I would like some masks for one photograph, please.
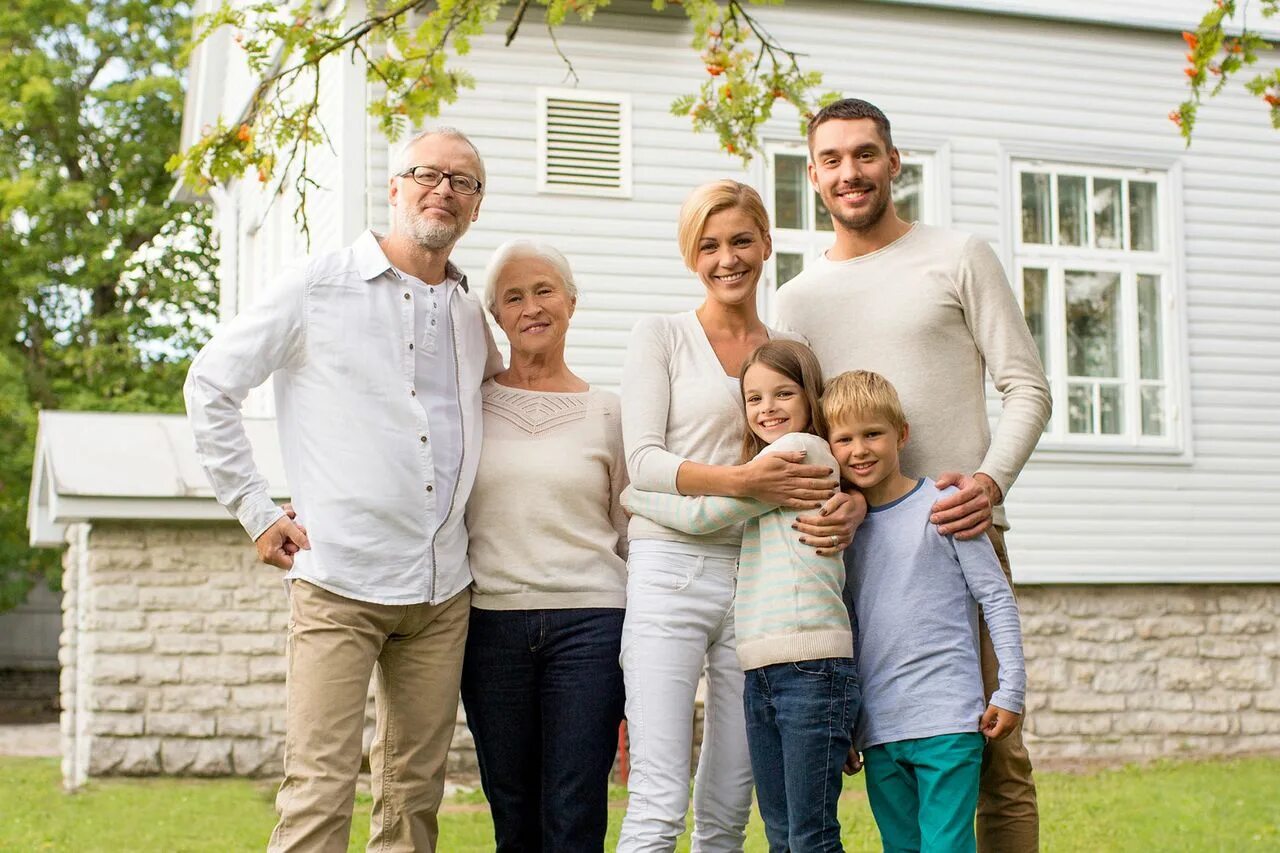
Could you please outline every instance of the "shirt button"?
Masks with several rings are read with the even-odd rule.
[[[414,344],[412,343],[411,342],[408,346],[409,349],[412,350],[414,349]]]
[[[409,300],[411,299],[411,295],[407,292],[403,294],[403,296],[405,300]]]
[[[428,439],[426,435],[421,435],[419,440],[423,443],[427,443]]]
[[[415,389],[411,389],[410,393],[412,397],[413,396],[416,396],[416,391]]]
[[[431,492],[433,491],[433,487],[431,484],[427,484],[429,485],[426,485],[426,490],[427,492]]]

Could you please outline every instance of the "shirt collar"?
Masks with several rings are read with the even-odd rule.
[[[353,245],[357,270],[363,280],[370,281],[389,271],[398,278],[402,275],[390,262],[383,251],[379,242],[380,235],[368,228],[357,238]],[[457,282],[465,292],[469,292],[466,276],[450,261],[446,261],[446,281]]]

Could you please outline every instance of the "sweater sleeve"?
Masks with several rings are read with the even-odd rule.
[[[608,428],[608,437],[610,494],[609,515],[611,523],[618,535],[617,554],[625,560],[628,555],[628,529],[629,515],[622,502],[622,495],[629,482],[622,437],[620,402],[610,393],[606,412],[606,421]]]
[[[1026,676],[1018,608],[1010,586],[1004,575],[990,541],[984,535],[972,540],[960,540],[950,537],[969,591],[981,607],[998,662],[998,688],[992,696],[990,704],[1019,714],[1024,711]]]
[[[685,459],[667,450],[666,433],[671,400],[671,361],[673,344],[668,327],[656,318],[646,318],[635,324],[626,353],[621,384],[623,407],[622,431],[628,472],[632,486],[639,490],[676,494],[677,471]]]
[[[1002,410],[987,452],[978,470],[990,476],[1005,497],[1034,449],[1049,418],[1052,404],[1049,387],[1037,349],[1001,264],[989,244],[972,236],[965,246],[957,274],[957,285],[967,324],[1002,401]]]

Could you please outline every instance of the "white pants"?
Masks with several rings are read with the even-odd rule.
[[[738,549],[730,546],[697,546],[652,540],[630,542],[626,613],[622,635],[621,662],[624,672],[631,766],[628,804],[617,852],[672,851],[684,828],[689,798],[689,778],[695,696],[705,666],[707,682],[702,748],[694,785],[694,825],[692,853],[714,853],[743,850],[753,782],[746,738],[743,704],[744,677],[736,655],[733,609]]]

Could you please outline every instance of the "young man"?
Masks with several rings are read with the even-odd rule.
[[[845,557],[858,628],[856,659],[864,698],[854,738],[866,764],[868,797],[887,851],[934,850],[961,853],[975,850],[974,818],[985,735],[993,743],[1013,732],[1024,706],[1025,678],[1017,607],[992,546],[984,537],[969,540],[936,535],[929,520],[934,502],[947,493],[926,477],[908,478],[900,469],[899,454],[908,441],[908,425],[893,386],[878,374],[851,370],[828,382],[821,404],[828,423],[830,445],[843,475],[865,495],[869,511]],[[999,663],[998,686],[989,702],[985,701],[978,649],[978,605],[982,605]]]
[[[827,253],[779,291],[776,326],[804,336],[830,376],[858,367],[882,374],[896,385],[911,424],[913,441],[904,451],[902,466],[909,476],[935,476],[940,487],[956,485],[960,490],[937,501],[931,519],[939,534],[968,540],[987,532],[1008,576],[1002,529],[1007,526],[1001,504],[1037,442],[1051,411],[1049,388],[1032,339],[998,259],[986,243],[970,235],[901,220],[895,212],[890,188],[902,165],[884,113],[865,101],[849,99],[830,104],[809,123],[810,180],[830,212],[837,240]],[[978,815],[978,847],[1001,853],[1021,853],[1038,849],[1038,820],[1032,768],[1018,728],[1010,737],[989,745],[984,760]],[[988,426],[985,404],[985,375],[989,373],[1001,397],[1002,413],[994,434]],[[983,672],[988,692],[995,689],[996,665],[985,630],[982,634]]]
[[[343,851],[347,849],[368,686],[376,667],[377,731],[370,757],[374,802],[370,850],[434,851],[446,761],[456,717],[470,594],[464,507],[475,477],[481,434],[480,384],[502,366],[479,304],[448,255],[479,212],[484,176],[480,155],[461,132],[443,128],[411,139],[388,186],[393,223],[386,237],[365,231],[350,247],[312,257],[280,276],[261,300],[222,328],[193,362],[184,391],[198,453],[220,501],[243,523],[263,561],[288,572],[290,607],[284,773],[269,850]],[[239,411],[246,394],[273,376],[282,456],[299,525],[274,504],[253,461]]]

